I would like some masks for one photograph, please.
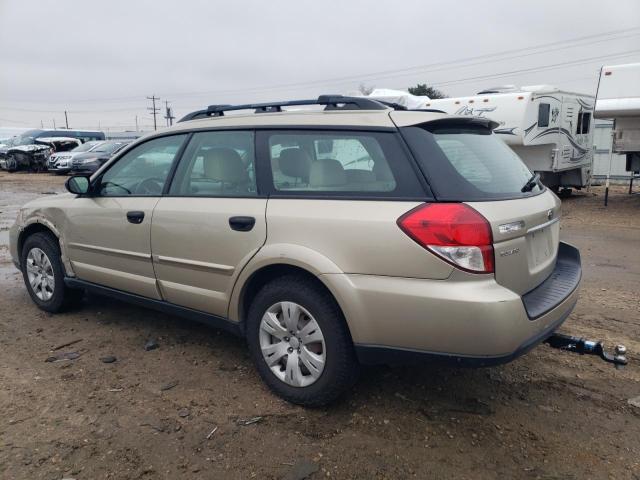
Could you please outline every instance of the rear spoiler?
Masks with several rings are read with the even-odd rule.
[[[472,116],[446,116],[429,121],[421,124],[428,130],[430,130],[435,127],[438,128],[446,127],[467,126],[481,127],[492,131],[500,125],[498,122],[484,117]]]

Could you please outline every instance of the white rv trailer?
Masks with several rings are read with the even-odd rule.
[[[511,86],[488,89],[474,96],[428,100],[425,104],[425,108],[439,109],[451,114],[483,116],[499,122],[500,126],[494,130],[524,161],[532,171],[540,173],[543,183],[553,189],[583,188],[588,184],[592,172],[593,154],[593,133],[592,116],[594,96],[565,91],[546,85],[518,87]]]
[[[604,66],[601,70],[597,94],[594,116],[600,119],[613,119],[614,123],[612,149],[613,153],[626,155],[626,170],[632,172],[640,172],[640,63],[612,66]]]

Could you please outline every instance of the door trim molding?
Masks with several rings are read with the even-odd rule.
[[[225,265],[199,261],[173,257],[158,255],[153,255],[153,260],[158,263],[163,264],[175,264],[192,268],[198,268],[208,270],[210,270],[228,275],[232,275],[236,267]]]
[[[72,242],[74,243],[68,243],[66,247],[74,248],[108,254],[110,254],[149,260],[151,259],[151,254],[109,248],[85,244],[78,243]]]

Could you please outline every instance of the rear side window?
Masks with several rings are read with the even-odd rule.
[[[451,201],[476,201],[518,198],[534,195],[542,190],[537,186],[529,192],[521,192],[522,188],[531,177],[532,173],[519,157],[501,140],[494,135],[488,128],[472,126],[453,126],[428,129],[418,126],[401,129],[426,176],[437,199]]]
[[[538,111],[538,127],[549,127],[550,109],[550,104],[546,103],[540,103]]]
[[[192,138],[179,164],[169,192],[171,195],[186,196],[235,197],[257,196],[255,172],[254,131],[210,131],[195,133]]]
[[[424,197],[424,191],[421,187],[397,136],[393,133],[370,132],[314,131],[284,131],[280,132],[260,132],[266,136],[266,145],[271,173],[271,189],[283,194],[323,195],[388,196],[401,196]]]

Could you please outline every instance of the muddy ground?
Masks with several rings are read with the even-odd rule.
[[[306,410],[280,401],[265,388],[251,365],[242,341],[228,334],[165,315],[99,297],[89,297],[80,309],[54,317],[38,310],[30,300],[19,273],[11,266],[6,248],[7,232],[19,205],[35,197],[62,191],[63,176],[0,173],[0,479],[195,479],[300,478],[312,471],[310,478],[547,479],[640,479],[640,409],[626,402],[640,393],[640,195],[628,196],[625,188],[616,188],[605,210],[601,188],[563,200],[562,237],[581,248],[584,272],[581,298],[562,332],[627,344],[631,366],[619,371],[595,358],[554,351],[543,345],[510,364],[489,369],[467,370],[425,366],[421,368],[373,368],[365,371],[360,382],[342,402],[326,409]],[[45,363],[56,346],[80,340],[56,352],[74,351],[82,355],[75,360]],[[146,352],[143,347],[148,338],[156,338],[160,348]],[[116,363],[104,364],[99,358],[109,355],[117,357]]]

